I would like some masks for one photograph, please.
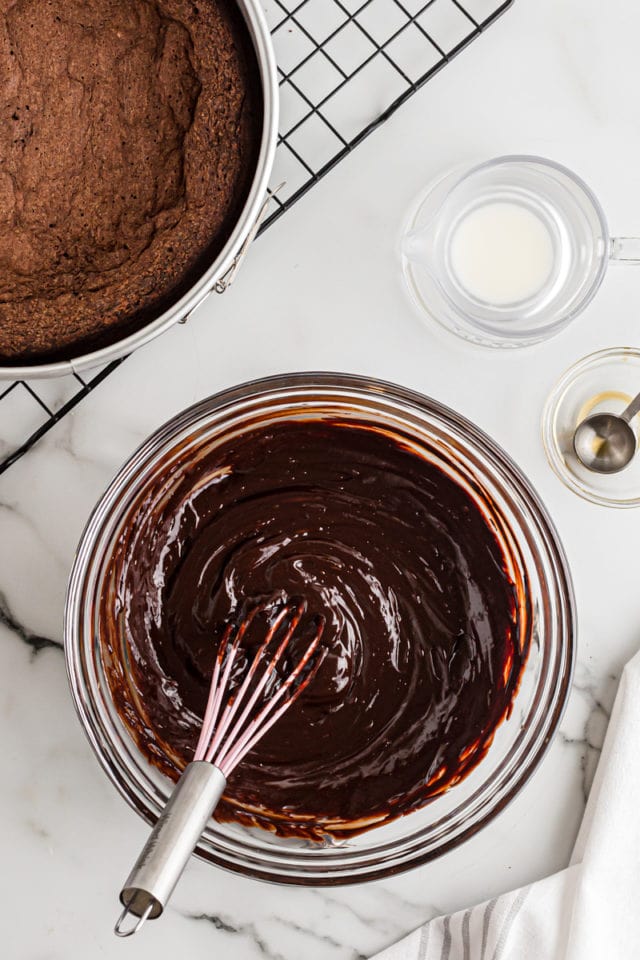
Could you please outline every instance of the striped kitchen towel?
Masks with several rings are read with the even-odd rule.
[[[374,960],[640,960],[640,653],[625,666],[601,757],[570,866],[564,871],[475,907],[435,919],[380,954]]]

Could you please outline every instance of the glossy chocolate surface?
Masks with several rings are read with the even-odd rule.
[[[216,647],[223,625],[252,603],[271,598],[304,597],[311,617],[324,616],[326,656],[310,687],[232,775],[217,817],[262,825],[279,833],[317,839],[330,835],[346,836],[418,808],[466,775],[480,761],[513,700],[527,653],[528,627],[522,586],[514,583],[504,546],[485,508],[463,486],[409,446],[406,439],[365,424],[313,420],[264,426],[224,443],[184,469],[178,464],[137,506],[127,533],[114,552],[100,618],[103,657],[116,706],[146,756],[174,778],[192,755],[206,701]]]

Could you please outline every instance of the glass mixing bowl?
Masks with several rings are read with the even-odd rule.
[[[99,600],[106,581],[112,549],[140,498],[161,478],[168,479],[174,462],[244,431],[278,421],[309,418],[364,420],[409,434],[418,450],[480,497],[487,519],[508,549],[513,576],[526,590],[528,658],[510,716],[499,726],[486,756],[466,778],[419,810],[353,838],[325,843],[282,839],[269,832],[211,820],[195,851],[200,857],[223,867],[257,878],[286,883],[324,885],[355,882],[387,876],[435,858],[469,837],[490,821],[525,784],[540,761],[559,722],[569,692],[574,652],[574,607],[571,580],[558,536],[535,492],[508,456],[472,423],[434,401],[400,387],[375,380],[340,374],[299,374],[256,381],[219,394],[186,410],[153,434],[122,468],[96,507],[82,536],[69,584],[65,614],[65,649],[72,693],[83,727],[105,772],[132,807],[150,823],[155,822],[174,785],[144,759],[116,711],[101,658],[98,618]]]

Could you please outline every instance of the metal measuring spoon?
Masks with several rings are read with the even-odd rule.
[[[575,453],[584,466],[599,473],[611,474],[619,472],[628,465],[636,453],[638,442],[630,422],[640,410],[640,394],[638,394],[621,414],[600,413],[589,416],[579,424],[575,431],[573,440]]]

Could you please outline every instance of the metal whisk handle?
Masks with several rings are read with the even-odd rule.
[[[115,934],[124,937],[136,933],[147,919],[155,919],[161,915],[212,813],[219,801],[226,785],[226,777],[216,766],[204,761],[193,761],[186,767],[127,879],[120,893],[120,900],[124,908],[115,926]],[[128,915],[138,918],[134,925],[128,928],[122,927]]]

